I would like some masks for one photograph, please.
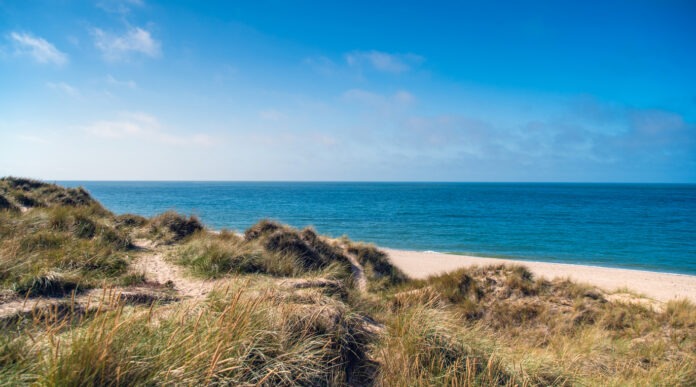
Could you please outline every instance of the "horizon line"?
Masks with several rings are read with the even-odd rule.
[[[651,181],[484,181],[486,180],[474,181],[438,180],[234,180],[212,179],[193,179],[189,180],[179,179],[174,180],[168,179],[135,179],[131,180],[115,179],[36,179],[51,182],[132,182],[175,183],[380,183],[397,184],[401,183],[420,184],[614,184],[618,185],[625,184],[643,184],[656,185],[661,184],[684,185],[696,185],[696,182]]]

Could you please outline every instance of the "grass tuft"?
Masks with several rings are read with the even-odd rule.
[[[199,231],[203,230],[203,226],[198,218],[194,216],[189,216],[188,218],[173,211],[168,211],[151,219],[149,223],[149,232],[151,237],[156,240],[166,243],[171,243],[180,241]]]
[[[390,262],[386,253],[380,250],[373,245],[360,243],[347,242],[346,252],[355,255],[358,261],[364,268],[367,276],[369,280],[369,284],[372,290],[380,290],[397,285],[405,283],[407,279],[406,275],[399,269]]]
[[[18,209],[16,205],[15,205],[10,201],[1,193],[0,194],[0,211],[6,210],[7,211],[17,211]]]

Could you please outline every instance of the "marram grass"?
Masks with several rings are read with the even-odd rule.
[[[95,202],[84,189],[67,189],[27,179],[0,178],[0,350],[0,385],[80,386],[85,385],[440,385],[463,386],[599,385],[616,386],[653,385],[696,385],[696,306],[684,300],[654,306],[609,300],[601,290],[569,281],[536,279],[522,266],[473,267],[423,280],[409,280],[374,246],[322,237],[310,229],[298,230],[269,221],[260,222],[241,236],[228,232],[212,235],[195,218],[169,213],[150,219],[132,215],[115,216]],[[180,298],[176,288],[152,282],[150,274],[132,266],[148,254],[161,254],[170,265],[178,265],[190,281],[215,281],[215,289],[204,297]],[[362,266],[368,282],[366,291],[356,288],[351,258]],[[112,294],[138,290],[164,293],[167,297],[126,298]],[[88,288],[109,288],[112,295],[85,299]],[[134,246],[135,239],[148,239],[155,250],[143,252]],[[20,312],[9,310],[44,300],[46,307]]]

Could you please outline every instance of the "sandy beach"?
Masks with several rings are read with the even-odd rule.
[[[473,265],[508,264],[518,264],[528,267],[537,278],[542,277],[547,279],[566,278],[596,286],[610,293],[627,288],[639,294],[655,300],[663,302],[675,299],[687,298],[696,303],[696,276],[663,273],[646,271],[588,266],[580,265],[516,260],[467,256],[430,252],[424,252],[388,249],[382,249],[388,253],[392,262],[412,278],[419,279]]]

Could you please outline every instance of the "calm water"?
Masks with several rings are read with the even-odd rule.
[[[418,183],[296,183],[216,182],[88,182],[60,182],[71,186],[82,185],[107,207],[117,213],[135,213],[148,216],[170,209],[198,215],[209,227],[243,230],[261,218],[270,218],[299,227],[312,225],[321,233],[336,236],[347,234],[351,239],[369,241],[385,247],[474,254],[488,256],[644,269],[696,275],[696,185],[558,184]]]

